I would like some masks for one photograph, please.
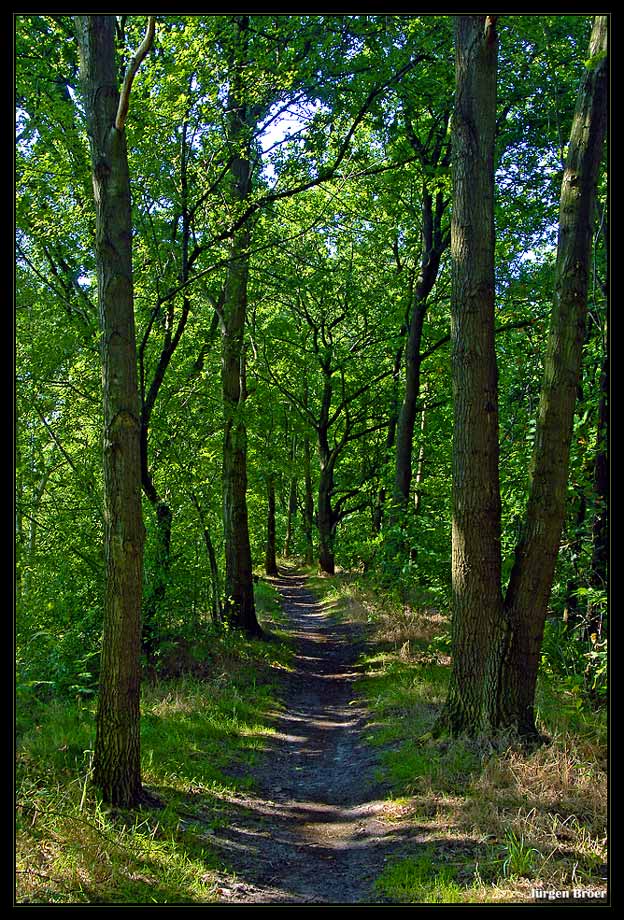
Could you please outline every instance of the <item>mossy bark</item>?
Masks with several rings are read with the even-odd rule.
[[[119,100],[115,54],[115,18],[111,16],[81,16],[76,18],[81,58],[81,75],[90,142],[96,217],[96,256],[101,342],[104,423],[103,450],[106,573],[100,687],[93,768],[95,781],[106,801],[123,806],[135,806],[143,796],[140,772],[140,715],[139,711],[142,571],[144,537],[141,504],[140,416],[133,301],[131,201],[125,134],[114,127]]]
[[[531,485],[524,532],[518,547],[505,602],[505,613],[511,628],[510,646],[501,678],[501,697],[506,704],[505,721],[524,733],[535,734],[534,703],[541,644],[565,512],[570,447],[584,339],[595,208],[595,193],[607,124],[608,64],[607,57],[608,27],[606,16],[596,16],[588,49],[591,67],[587,70],[578,95],[561,191],[554,302],[547,344],[538,420],[531,470]]]

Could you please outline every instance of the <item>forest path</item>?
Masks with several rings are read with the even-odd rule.
[[[281,697],[285,708],[279,713],[269,751],[253,774],[258,792],[233,796],[230,804],[238,808],[233,822],[216,833],[214,840],[224,851],[224,857],[235,872],[234,878],[223,879],[219,888],[220,900],[231,903],[311,903],[334,904],[371,903],[382,899],[374,895],[373,884],[389,854],[400,850],[410,838],[416,840],[417,829],[384,821],[384,790],[374,779],[376,752],[362,740],[368,712],[355,697],[356,662],[365,645],[362,631],[352,624],[337,623],[307,589],[305,576],[284,572],[275,580],[288,621],[285,627],[296,642],[295,670],[285,675]]]

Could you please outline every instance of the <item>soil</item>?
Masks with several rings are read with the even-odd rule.
[[[275,580],[288,621],[285,627],[296,641],[295,671],[285,673],[281,695],[284,709],[278,715],[270,749],[254,773],[254,794],[238,794],[230,800],[236,816],[227,827],[215,832],[213,839],[234,874],[221,879],[218,898],[225,903],[369,904],[384,901],[374,891],[374,882],[389,857],[418,841],[417,828],[383,818],[388,805],[383,785],[376,780],[377,751],[364,741],[369,715],[362,701],[355,696],[354,682],[358,675],[356,662],[366,644],[361,626],[336,622],[306,589],[304,576],[284,572]]]

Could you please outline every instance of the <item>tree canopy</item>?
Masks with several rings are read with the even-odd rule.
[[[451,348],[464,371],[480,358],[451,344],[451,310],[459,250],[451,250],[451,222],[462,220],[453,179],[458,170],[454,16],[429,15],[166,15],[156,17],[153,47],[136,72],[123,125],[128,169],[142,518],[146,533],[142,590],[143,658],[155,667],[167,640],[221,626],[261,635],[253,599],[253,575],[274,552],[317,560],[322,572],[360,568],[405,591],[422,589],[442,607],[451,603],[451,483],[461,475],[451,456],[462,384],[451,373]],[[103,166],[90,158],[90,108],[94,103],[81,82],[79,27],[68,14],[15,16],[16,108],[16,618],[19,680],[44,692],[96,694],[106,583],[101,355],[111,345],[100,315],[97,207],[92,179]],[[588,52],[593,17],[551,14],[497,18],[498,69],[491,76],[492,263],[491,344],[496,362],[500,515],[498,594],[506,589],[524,528],[525,512],[537,468],[531,459],[544,408],[543,371],[564,360],[545,347],[565,277],[558,240],[562,182],[576,143],[574,115],[580,88],[605,64],[603,46]],[[605,152],[599,140],[594,178],[578,180],[596,187],[590,206],[586,320],[580,319],[579,371],[572,383],[570,461],[560,485],[562,538],[557,544],[546,620],[589,651],[606,638],[609,225]],[[146,16],[113,16],[114,72],[120,87],[145,36]]]

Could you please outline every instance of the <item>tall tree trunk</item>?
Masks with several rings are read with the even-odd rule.
[[[267,533],[265,559],[265,573],[269,576],[277,576],[278,572],[276,558],[276,517],[275,482],[273,474],[270,474],[267,480]]]
[[[197,496],[194,492],[191,492],[191,499],[196,509],[201,523],[206,550],[208,557],[210,570],[211,592],[211,611],[213,623],[217,624],[223,621],[223,611],[221,599],[220,583],[217,559],[209,527]]]
[[[396,456],[394,494],[394,505],[403,514],[408,506],[412,475],[412,460],[413,438],[420,385],[420,350],[423,326],[426,310],[426,301],[417,301],[413,307],[408,333],[406,352],[406,374],[404,398],[399,415],[396,434]]]
[[[317,432],[320,467],[317,512],[317,525],[319,536],[319,569],[326,574],[335,574],[334,541],[335,520],[332,505],[332,495],[334,487],[334,470],[335,458],[329,445],[329,417],[333,392],[331,376],[331,370],[328,363],[322,366],[325,379]]]
[[[502,639],[502,622],[497,370],[494,343],[494,144],[496,105],[497,41],[494,18],[482,16],[457,16],[456,21],[456,94],[453,142],[452,288],[451,309],[452,368],[454,408],[452,555],[453,611],[453,668],[442,724],[453,732],[487,732],[496,722],[496,693],[500,662],[496,650]]]
[[[297,480],[294,476],[290,481],[289,495],[287,509],[287,519],[286,532],[284,544],[284,557],[288,558],[291,551],[291,546],[293,526],[293,522],[297,509]],[[293,462],[294,460],[294,451],[293,453]]]
[[[253,588],[253,577],[246,494],[247,490],[247,435],[243,412],[245,398],[245,353],[243,344],[247,291],[249,231],[245,229],[236,233],[232,245],[224,305],[224,325],[222,343],[222,377],[224,416],[224,438],[222,475],[223,489],[223,517],[225,552],[225,590],[224,615],[230,625],[252,636],[261,636],[261,630],[256,618]]]
[[[245,224],[233,233],[224,295],[222,333],[222,384],[224,416],[223,479],[223,516],[225,551],[225,589],[224,616],[232,627],[243,630],[248,636],[259,636],[263,634],[256,617],[246,495],[247,489],[247,434],[243,411],[246,398],[244,336],[247,304],[250,234],[249,224]],[[231,172],[233,201],[242,206],[251,193],[252,168],[249,151],[251,139],[248,108],[244,101],[243,74],[247,40],[248,16],[236,17],[238,33],[231,68],[228,127],[228,142],[232,152]]]
[[[331,499],[333,488],[333,465],[322,461],[320,471],[317,516],[317,523],[319,535],[319,567],[322,572],[333,575],[335,571],[334,542],[334,535],[335,525]]]
[[[519,543],[505,601],[505,612],[511,626],[510,644],[501,679],[500,690],[503,721],[527,735],[536,735],[534,702],[542,638],[565,511],[569,455],[583,344],[595,203],[595,192],[606,130],[608,78],[607,50],[607,16],[596,16],[589,48],[589,66],[580,89],[572,125],[568,154],[561,190],[554,302],[546,351],[538,421],[531,473],[531,483],[524,533]]]
[[[403,345],[396,351],[393,373],[393,395],[392,406],[390,410],[389,421],[386,437],[384,461],[384,466],[389,457],[396,440],[396,432],[400,410],[397,389],[402,362]],[[383,521],[386,496],[386,486],[382,483],[378,490],[372,516],[372,530],[374,534],[380,533]]]
[[[304,497],[303,520],[305,544],[305,561],[306,565],[312,565],[314,561],[313,525],[314,519],[314,505],[311,470],[310,443],[309,438],[305,436],[304,443],[304,482],[305,492]]]
[[[420,430],[420,443],[417,462],[415,480],[414,510],[414,514],[417,515],[421,512],[422,506],[422,484],[424,480],[425,460],[425,437],[426,415],[426,411],[423,407],[421,411]]]
[[[153,574],[144,600],[142,640],[145,653],[151,659],[158,646],[164,605],[170,575],[171,555],[170,551],[173,520],[173,511],[157,490],[149,463],[149,437],[152,414],[167,371],[185,329],[190,311],[190,298],[184,295],[181,314],[174,330],[173,298],[168,301],[168,313],[163,344],[150,385],[146,393],[144,371],[144,353],[149,337],[150,325],[139,347],[140,382],[141,388],[141,432],[140,436],[142,484],[144,492],[154,509],[156,525]],[[180,161],[182,240],[180,284],[188,282],[190,270],[189,251],[191,224],[188,206],[188,177],[187,172],[188,150],[188,127],[185,122],[182,126]],[[162,305],[158,303],[154,316]]]
[[[96,217],[96,258],[101,339],[104,426],[103,443],[106,578],[100,688],[93,769],[95,782],[106,800],[120,806],[135,806],[143,796],[140,772],[140,717],[139,710],[142,567],[144,536],[141,505],[140,414],[133,304],[131,204],[125,133],[123,127],[127,105],[127,93],[122,119],[115,58],[115,18],[111,16],[76,16],[76,22],[81,58],[81,75],[90,141]]]
[[[421,345],[424,322],[427,310],[427,300],[436,282],[442,254],[448,245],[448,238],[442,235],[442,219],[446,204],[440,192],[433,198],[425,184],[422,195],[422,219],[420,268],[414,291],[407,332],[405,355],[405,389],[396,432],[396,458],[394,492],[394,504],[397,511],[404,513],[408,506],[412,475],[412,457],[413,437],[417,413],[417,405],[420,392],[421,364]]]

